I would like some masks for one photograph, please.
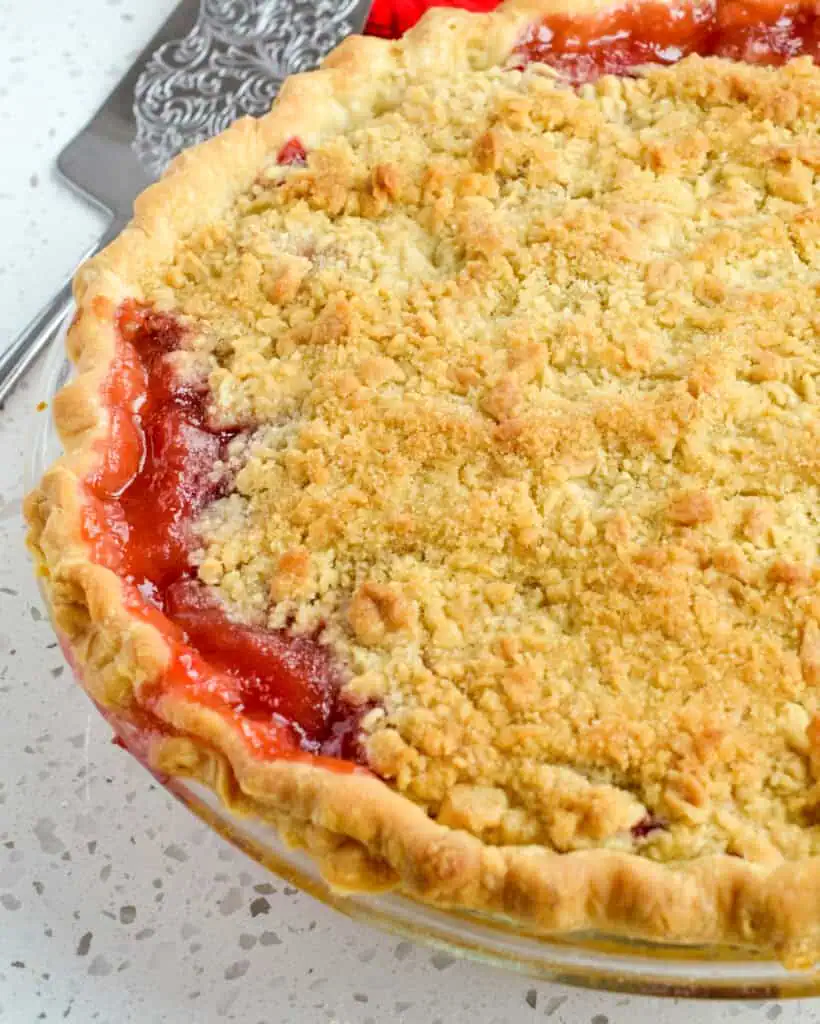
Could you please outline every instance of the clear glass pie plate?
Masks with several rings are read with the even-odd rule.
[[[820,969],[792,972],[775,961],[740,950],[710,947],[688,947],[632,941],[597,933],[563,937],[538,935],[509,920],[498,917],[438,910],[397,894],[340,894],[327,887],[309,857],[284,845],[270,825],[237,817],[226,810],[208,789],[186,781],[158,779],[175,797],[236,847],[279,876],[344,914],[410,940],[427,943],[457,954],[536,977],[605,990],[681,997],[774,999],[820,995]],[[62,450],[50,415],[41,408],[36,415],[26,473],[26,488],[30,488]],[[45,356],[36,398],[50,405],[55,394],[71,373],[64,352],[65,334],[59,335]]]

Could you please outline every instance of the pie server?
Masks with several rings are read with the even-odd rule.
[[[178,152],[223,130],[238,116],[265,113],[286,76],[313,67],[346,36],[363,29],[373,0],[181,0],[88,125],[61,151],[56,164],[60,176],[84,198],[111,215],[107,229],[85,258],[105,247],[129,222],[135,197],[161,174],[166,165]],[[53,298],[12,343],[0,359],[0,404],[4,401],[61,324],[72,302],[72,285],[70,276]]]

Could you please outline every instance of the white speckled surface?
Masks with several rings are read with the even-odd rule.
[[[35,374],[0,415],[3,449],[0,465],[0,857],[0,1020],[20,1024],[43,1020],[135,1024],[246,1022],[256,1024],[339,1022],[343,1024],[448,1024],[548,1020],[555,1024],[721,1024],[734,1020],[804,1024],[820,1020],[820,1002],[699,1004],[581,992],[492,970],[396,940],[349,921],[278,881],[236,853],[157,788],[129,757],[110,744],[108,730],[73,685],[42,614],[22,542],[20,503],[23,458],[37,399]],[[0,0],[0,346],[35,311],[97,233],[99,218],[53,180],[52,165],[57,152],[93,111],[169,8],[170,0],[39,0]]]

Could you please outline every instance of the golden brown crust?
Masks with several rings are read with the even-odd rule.
[[[260,762],[214,712],[166,695],[156,713],[180,735],[156,743],[153,762],[169,774],[192,775],[213,786],[230,806],[270,818],[290,840],[307,846],[339,888],[397,887],[437,905],[504,912],[550,932],[592,928],[673,941],[731,943],[774,949],[792,962],[811,960],[820,948],[820,858],[755,864],[724,854],[670,866],[617,850],[591,849],[559,854],[540,846],[491,845],[469,834],[471,806],[454,791],[436,823],[424,810],[374,777],[361,773],[343,775],[305,764]],[[400,44],[352,37],[328,57],[322,70],[288,80],[272,112],[257,122],[248,119],[177,159],[165,177],[136,201],[134,221],[108,249],[79,270],[75,285],[79,316],[69,335],[69,351],[79,374],[55,401],[55,415],[66,452],[26,501],[30,545],[37,558],[56,623],[81,668],[84,685],[98,702],[127,718],[142,684],[154,680],[168,664],[168,647],[154,628],[136,621],[123,604],[121,583],[113,573],[93,563],[81,530],[81,482],[96,461],[95,444],[106,436],[106,413],[99,390],[113,358],[116,342],[115,309],[125,298],[143,299],[139,284],[148,266],[169,264],[179,240],[206,224],[252,184],[267,156],[295,134],[309,147],[366,119],[429,68],[476,69],[501,65],[532,18],[569,9],[563,0],[509,0],[497,14],[480,16],[452,10],[433,10]],[[380,642],[386,629],[402,630],[409,619],[394,594],[381,584],[363,584],[350,607],[349,626],[367,642]],[[532,438],[515,426],[515,392],[501,383],[485,396],[483,410],[512,445],[541,444],[541,427]],[[682,490],[669,504],[666,516],[679,529],[709,524],[719,512],[709,494]],[[403,187],[399,172],[381,166],[373,176],[368,201],[375,211]],[[348,310],[338,304],[314,330],[313,342],[327,343],[347,331]],[[298,552],[283,560],[272,584],[284,595],[298,585],[304,568]],[[785,200],[800,199],[806,187],[785,164],[768,186]],[[804,631],[800,653],[807,677],[820,665],[815,624]],[[479,168],[492,170],[500,159],[500,140],[489,133],[475,149]],[[274,300],[287,302],[299,283],[298,266],[288,268],[271,284]],[[772,580],[784,587],[806,585],[786,563],[771,566]],[[717,556],[722,571],[742,577],[745,565],[728,549]],[[708,365],[690,382],[692,394],[715,386]],[[570,6],[574,15],[592,14],[611,5],[600,0]],[[475,230],[477,247],[505,244],[483,226]],[[760,514],[745,523],[750,536],[770,528]],[[527,687],[521,675],[509,679],[511,701]],[[765,355],[755,373],[769,378],[778,370]],[[537,347],[522,354],[522,362],[540,359]],[[366,371],[378,377],[388,369],[373,365]],[[606,422],[602,429],[623,430],[623,423]],[[615,535],[629,524],[613,522]],[[326,202],[336,202],[330,182]]]
[[[168,741],[156,753],[157,765],[167,772],[192,776],[217,788],[225,801],[240,812],[289,817],[289,839],[310,849],[339,888],[363,889],[395,882],[414,897],[440,906],[486,910],[513,915],[544,931],[566,932],[592,928],[655,939],[768,947],[777,935],[779,951],[794,962],[812,955],[817,939],[817,916],[820,911],[820,862],[815,859],[768,872],[734,857],[707,857],[674,870],[626,853],[598,850],[559,854],[537,847],[490,847],[464,832],[443,828],[430,820],[420,808],[390,792],[375,777],[337,774],[300,764],[263,764],[251,757],[239,738],[226,736],[220,722],[206,710],[186,704],[164,708],[164,716],[178,728],[222,749],[222,756],[188,739]],[[364,875],[349,874],[341,885],[334,860],[341,844],[347,865],[352,861],[350,846],[338,840],[351,839],[363,850]]]

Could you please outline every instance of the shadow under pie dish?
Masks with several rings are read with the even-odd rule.
[[[808,7],[563,6],[530,0],[485,15],[433,10],[399,42],[350,38],[317,71],[289,80],[272,111],[186,153],[137,201],[133,225],[76,275],[78,313],[67,342],[78,376],[55,399],[54,414],[66,451],[25,502],[30,534],[56,624],[93,700],[128,729],[155,770],[205,781],[232,809],[273,822],[288,841],[308,849],[332,885],[345,890],[394,888],[435,906],[500,912],[544,932],[600,931],[668,941],[724,943],[771,951],[793,965],[813,962],[820,942],[820,790],[818,530],[817,302],[820,73],[814,65],[818,23]]]

